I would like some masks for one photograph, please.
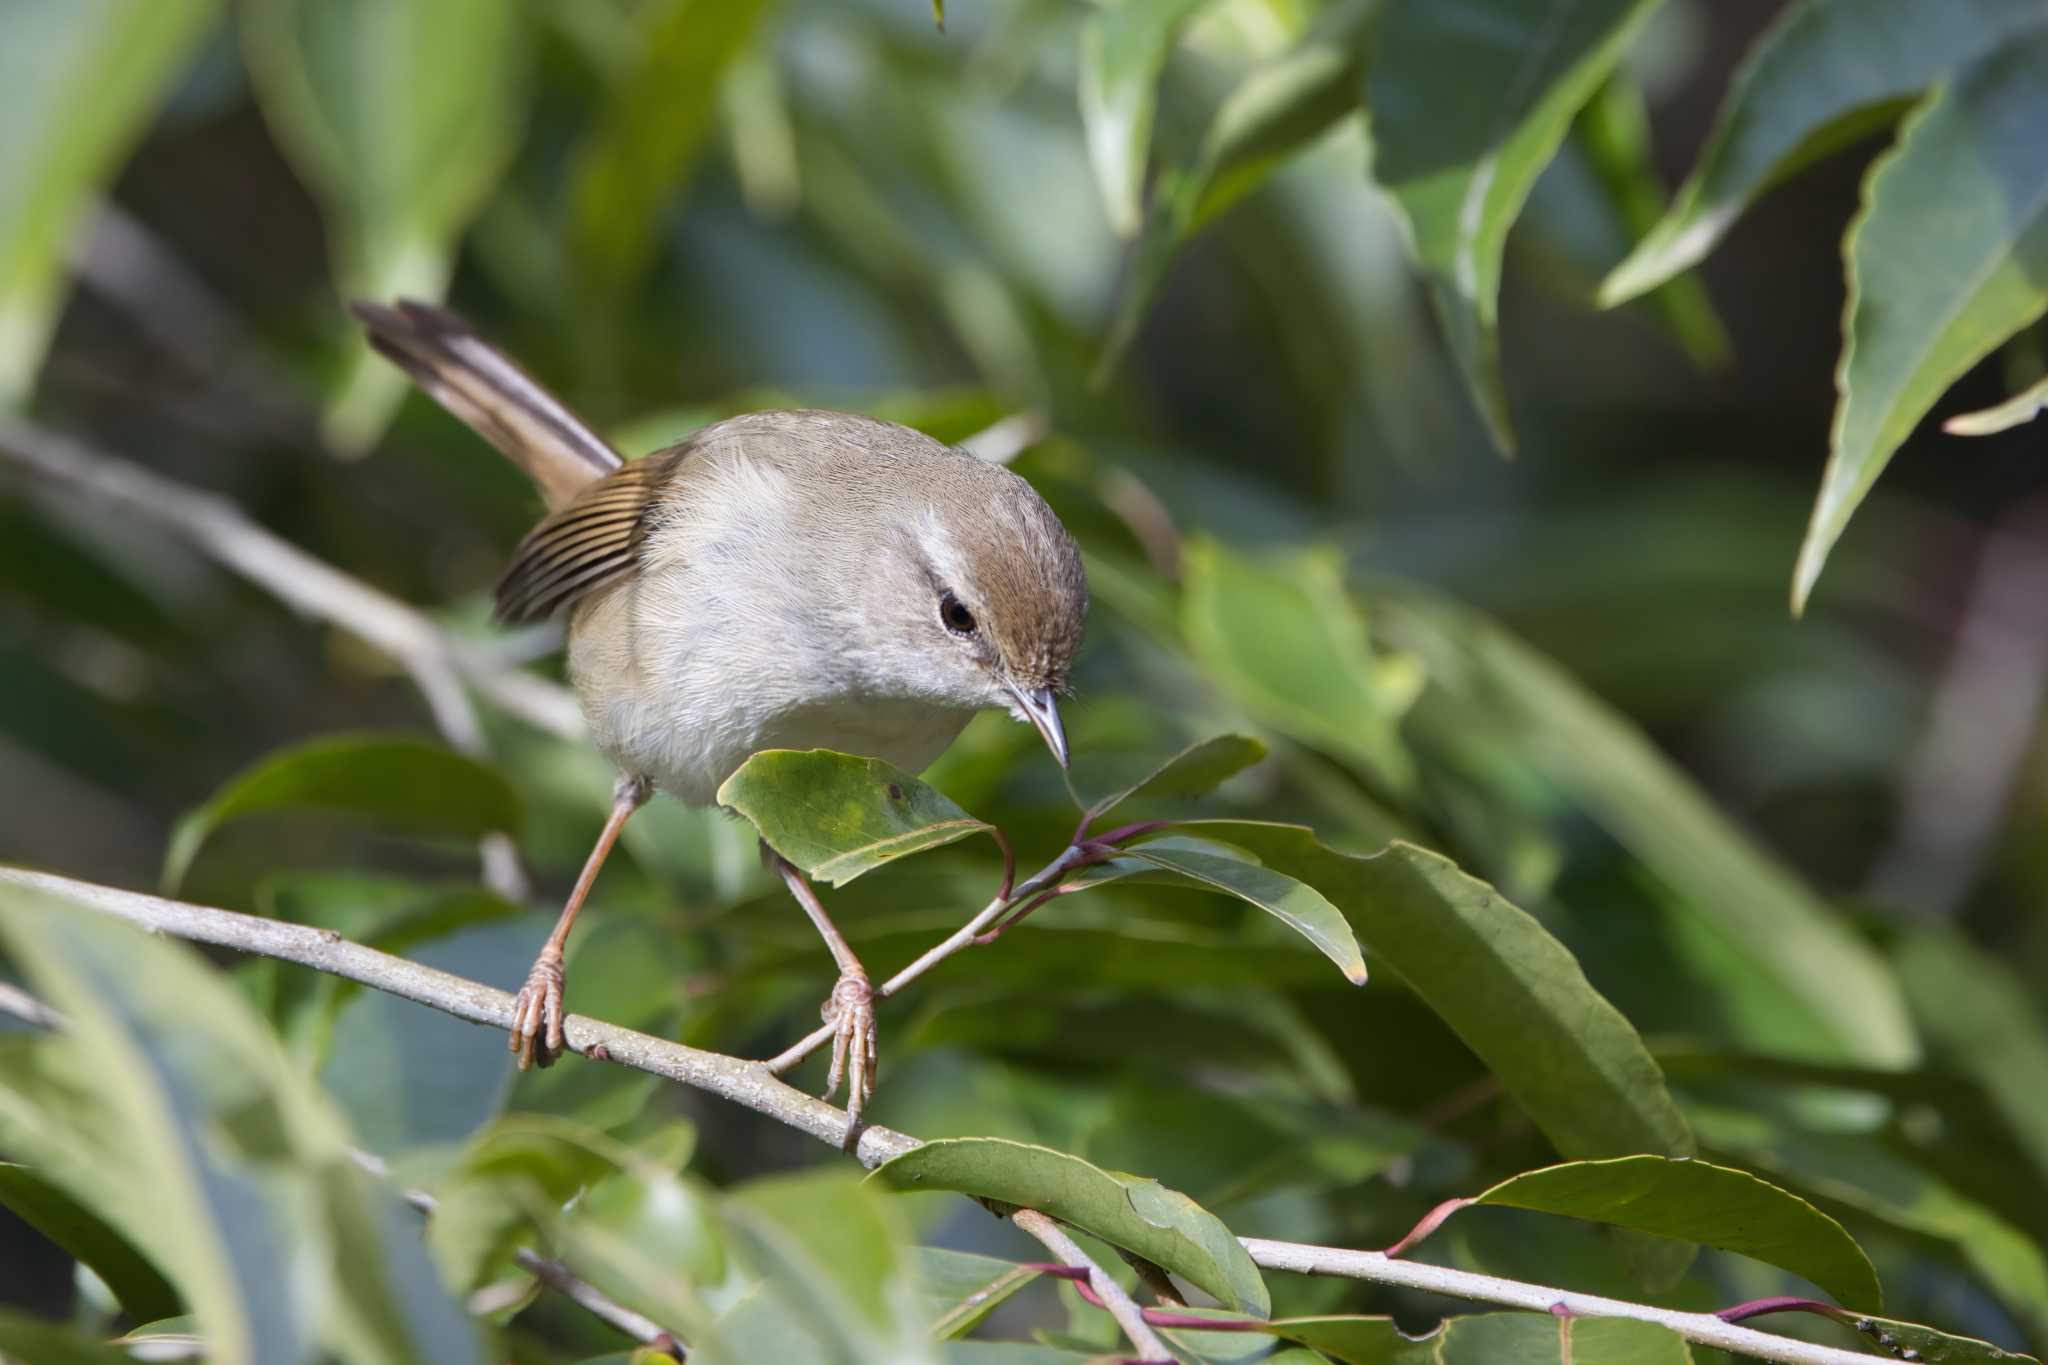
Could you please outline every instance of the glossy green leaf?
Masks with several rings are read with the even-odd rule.
[[[179,1312],[179,1297],[159,1272],[123,1235],[59,1186],[45,1179],[30,1168],[11,1163],[0,1163],[0,1204],[99,1276],[131,1317],[142,1322],[169,1317]]]
[[[1994,1210],[1962,1194],[1932,1174],[1874,1140],[1857,1136],[1809,1133],[1754,1113],[1697,1108],[1691,1111],[1705,1144],[1732,1154],[1818,1200],[1850,1208],[1895,1227],[1951,1243],[1956,1254],[2035,1336],[2048,1335],[2048,1259],[2039,1243]]]
[[[1510,1177],[1473,1198],[1472,1204],[1518,1208],[1585,1219],[1734,1252],[1792,1271],[1818,1286],[1849,1308],[1876,1308],[1882,1305],[1882,1290],[1870,1259],[1837,1221],[1795,1196],[1744,1171],[1699,1161],[1643,1155],[1554,1166]]]
[[[880,1191],[845,1171],[818,1171],[751,1182],[724,1201],[725,1216],[766,1278],[768,1292],[836,1349],[832,1357],[857,1365],[922,1365],[938,1357],[917,1280],[916,1263],[899,1208]]]
[[[1731,823],[1639,729],[1540,654],[1486,620],[1442,600],[1386,593],[1373,599],[1374,618],[1391,641],[1419,656],[1436,685],[1419,703],[1409,727],[1412,742],[1435,753],[1450,745],[1476,746],[1489,759],[1511,754],[1572,795],[1650,870],[1721,929],[1722,946],[1805,1011],[1807,1021],[1772,1041],[1777,1050],[1814,1059],[1903,1068],[1918,1058],[1918,1042],[1896,978],[1884,961],[1784,865]]]
[[[1175,846],[1172,840],[1129,846],[1128,857],[1227,892],[1265,910],[1301,934],[1331,959],[1354,985],[1365,985],[1368,969],[1345,916],[1317,890],[1287,875],[1224,852]]]
[[[1926,1365],[1992,1365],[1996,1362],[2028,1362],[2039,1365],[2035,1357],[2011,1353],[1979,1339],[1952,1335],[1912,1323],[1851,1312],[1820,1303],[1795,1301],[1769,1310],[1773,1313],[1808,1312],[1835,1321],[1897,1359],[1910,1359]],[[1767,1314],[1760,1313],[1738,1319],[1746,1324]]]
[[[1390,0],[1378,32],[1365,83],[1375,148],[1373,175],[1391,196],[1406,225],[1412,253],[1423,271],[1454,356],[1498,446],[1510,451],[1515,443],[1498,357],[1497,314],[1502,258],[1508,230],[1578,112],[1600,86],[1658,2],[1652,0]]]
[[[1406,1336],[1390,1317],[1302,1317],[1275,1320],[1270,1327],[1277,1335],[1312,1347],[1342,1365],[1690,1365],[1693,1358],[1685,1340],[1668,1329],[1652,1324],[1620,1319],[1563,1319],[1541,1314],[1497,1313],[1449,1318],[1421,1337]]]
[[[1952,417],[1943,422],[1943,430],[1953,435],[1974,436],[1994,435],[2029,422],[2048,409],[2048,378],[2044,378],[2006,401],[1989,408]]]
[[[1967,67],[1903,123],[1897,145],[1873,166],[1865,182],[1864,204],[1846,239],[1849,291],[1830,456],[1795,570],[1792,597],[1795,612],[1803,609],[1833,545],[1889,460],[1951,383],[2016,332],[2048,312],[2048,140],[2038,134],[2048,115],[2048,92],[2037,77],[2048,58],[2048,23]]]
[[[1332,851],[1301,826],[1241,821],[1191,821],[1184,829],[1248,849],[1266,865],[1314,886],[1342,909],[1367,949],[1393,970],[1480,1057],[1562,1155],[1601,1157],[1643,1153],[1690,1155],[1692,1139],[1658,1068],[1628,1020],[1591,986],[1571,953],[1531,917],[1439,855],[1400,842],[1369,858]]]
[[[1145,172],[1157,99],[1157,83],[1179,29],[1207,0],[1117,0],[1086,18],[1080,29],[1079,100],[1089,154],[1109,222],[1120,235],[1130,236],[1138,230],[1142,218]]]
[[[0,124],[14,131],[0,141],[0,408],[23,399],[35,377],[65,287],[66,253],[84,229],[91,209],[151,120],[171,80],[184,68],[221,7],[218,0],[11,0],[6,17],[7,41],[0,45]]]
[[[1199,796],[1210,792],[1225,781],[1262,760],[1267,752],[1266,744],[1252,737],[1226,734],[1191,746],[1141,776],[1094,802],[1087,808],[1099,817],[1106,816],[1125,803],[1140,799],[1165,800]]]
[[[1801,0],[1787,8],[1747,54],[1725,94],[1714,132],[1671,207],[1602,285],[1601,300],[1611,306],[1652,289],[1704,258],[1751,202],[1806,166],[1891,122],[1909,100],[1953,70],[2043,19],[2034,0],[1956,0],[1932,5],[1916,0]]]
[[[1893,953],[1909,1001],[1933,1051],[1950,1069],[1975,1080],[2042,1176],[2048,1176],[2048,1031],[2037,992],[2005,962],[1982,952],[1953,930],[1924,929],[1906,936]]]
[[[974,1328],[992,1310],[1041,1275],[1038,1270],[1011,1260],[921,1245],[914,1252],[919,1281],[925,1289],[925,1308],[932,1337],[942,1340],[958,1338]]]
[[[1040,1146],[994,1138],[963,1138],[930,1142],[879,1167],[868,1178],[896,1191],[951,1190],[1039,1210],[1113,1244],[1135,1252],[1188,1280],[1230,1307],[1261,1317],[1269,1311],[1269,1298],[1257,1268],[1223,1223],[1184,1195],[1145,1178],[1104,1171],[1083,1160]]]
[[[1264,183],[1276,168],[1358,110],[1358,79],[1366,44],[1379,9],[1378,0],[1340,0],[1321,11],[1309,32],[1291,49],[1252,68],[1218,106],[1193,164],[1163,169],[1117,301],[1115,316],[1096,367],[1095,381],[1102,384],[1135,338],[1146,311],[1181,245],[1224,210]]]
[[[663,0],[644,9],[640,29],[631,45],[632,64],[613,85],[611,98],[589,142],[578,151],[573,169],[574,245],[587,276],[610,292],[630,287],[652,261],[666,218],[662,211],[684,185],[713,125],[722,75],[748,42],[766,5],[763,0]]]
[[[1212,541],[1192,541],[1184,550],[1183,628],[1193,651],[1210,676],[1259,721],[1328,750],[1361,761],[1390,784],[1405,785],[1411,778],[1409,759],[1397,740],[1396,726],[1422,681],[1409,661],[1374,654],[1363,621],[1345,589],[1340,562],[1331,554],[1313,553],[1271,564],[1234,554]]]
[[[504,778],[469,757],[423,741],[370,735],[320,739],[270,755],[229,782],[204,805],[184,817],[174,829],[166,856],[164,886],[174,892],[207,839],[222,826],[249,815],[286,811],[317,811],[352,815],[385,829],[428,835],[471,838],[519,828],[518,802]]]
[[[263,113],[277,141],[322,202],[339,290],[344,298],[440,297],[450,275],[459,238],[491,191],[515,148],[518,129],[515,77],[520,55],[519,11],[496,0],[450,0],[425,6],[403,0],[258,0],[242,7],[247,61]],[[346,449],[363,449],[376,439],[407,387],[406,377],[352,340],[349,368],[326,414],[329,437]]]
[[[966,813],[937,790],[881,761],[825,751],[768,750],[753,755],[720,787],[716,800],[747,818],[774,850],[811,876],[839,886],[890,861],[939,847],[992,827]]]

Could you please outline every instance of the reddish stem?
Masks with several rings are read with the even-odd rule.
[[[1727,1323],[1738,1323],[1749,1318],[1780,1312],[1808,1312],[1844,1322],[1853,1315],[1836,1306],[1795,1296],[1778,1296],[1747,1301],[1716,1311],[1714,1316]]]
[[[1470,1198],[1457,1197],[1441,1202],[1433,1208],[1401,1239],[1382,1253],[1390,1259],[1397,1258],[1436,1231],[1449,1216],[1473,1202]]]

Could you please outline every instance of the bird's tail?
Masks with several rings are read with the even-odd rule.
[[[353,302],[351,312],[363,323],[374,348],[409,373],[428,394],[508,456],[534,480],[551,509],[563,506],[586,486],[621,466],[621,455],[504,354],[477,335],[462,319],[447,310],[408,300],[389,305]]]

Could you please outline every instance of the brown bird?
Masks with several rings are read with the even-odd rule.
[[[375,347],[531,476],[551,510],[520,544],[497,589],[498,616],[511,622],[568,614],[568,670],[594,742],[620,772],[610,816],[518,998],[510,1043],[522,1067],[550,1064],[563,1050],[563,951],[578,911],[627,818],[658,789],[696,806],[711,804],[722,781],[759,749],[827,748],[881,759],[914,773],[938,757],[978,709],[1001,708],[1035,726],[1063,767],[1068,753],[1057,707],[1080,637],[1088,596],[1078,549],[1054,514],[1023,478],[898,424],[832,411],[769,411],[727,419],[632,463],[451,312],[405,301],[353,306]],[[821,1013],[835,1027],[828,1095],[847,1079],[850,1111],[857,1117],[875,1082],[876,1030],[869,977],[799,870],[763,845],[763,851],[833,952],[841,974]]]

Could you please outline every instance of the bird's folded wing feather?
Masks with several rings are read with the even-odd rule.
[[[671,461],[664,452],[626,465],[585,489],[574,501],[550,515],[522,540],[496,590],[497,616],[512,623],[543,618],[571,606],[582,597],[636,571],[650,511]]]

